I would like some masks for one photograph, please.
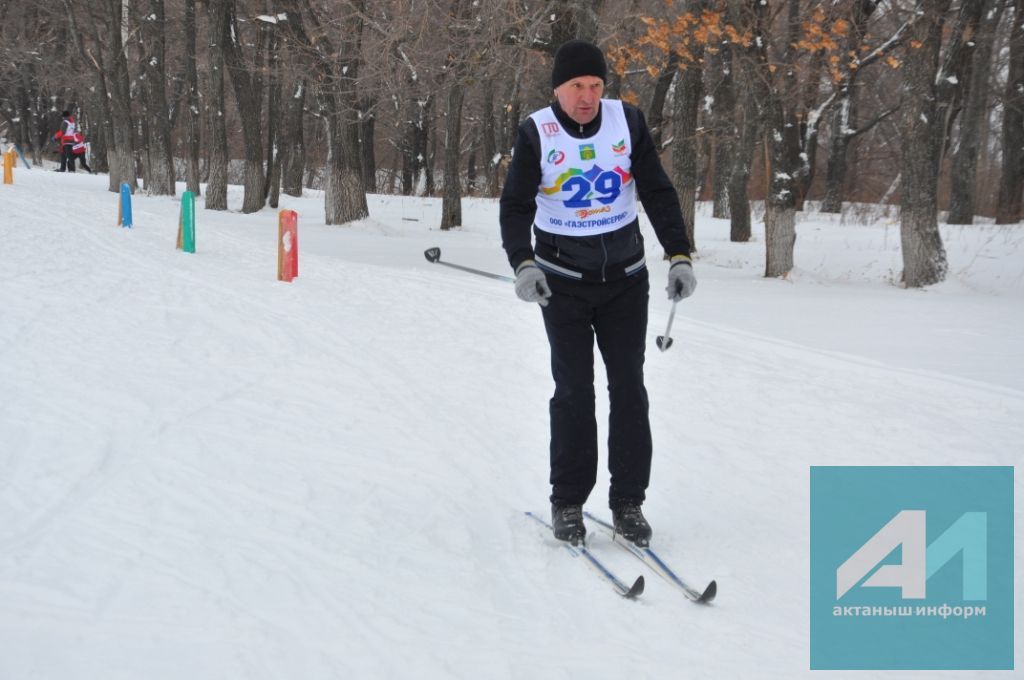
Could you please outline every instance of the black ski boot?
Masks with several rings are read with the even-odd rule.
[[[612,510],[615,533],[622,535],[622,537],[640,547],[648,547],[652,534],[652,529],[644,517],[639,504],[633,503],[626,503]]]
[[[581,505],[552,505],[552,523],[553,533],[556,539],[570,542],[573,546],[577,546],[584,541],[586,532]]]

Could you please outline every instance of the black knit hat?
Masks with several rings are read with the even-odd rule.
[[[589,42],[581,40],[570,40],[562,45],[555,54],[552,76],[552,88],[556,88],[567,81],[580,76],[592,76],[599,77],[603,81],[607,81],[607,66],[602,52],[599,47]]]

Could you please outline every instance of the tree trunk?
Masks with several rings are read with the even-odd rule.
[[[409,98],[406,121],[406,132],[403,143],[403,165],[402,176],[403,194],[409,196],[418,194],[421,189],[420,185],[426,165],[428,153],[428,140],[429,118],[428,109],[432,107],[433,94],[422,97],[414,95]]]
[[[301,78],[296,85],[293,93],[286,99],[280,143],[284,152],[281,161],[281,188],[285,194],[296,197],[302,196],[305,161],[304,145],[303,112],[305,100],[306,80]]]
[[[279,142],[280,134],[280,115],[283,84],[281,80],[281,46],[278,31],[271,28],[268,35],[266,59],[270,65],[267,84],[266,161],[266,174],[264,186],[264,200],[273,208],[277,208],[280,189],[280,160],[282,153]]]
[[[251,213],[261,210],[265,203],[262,125],[261,121],[263,80],[261,73],[263,65],[263,49],[257,48],[257,62],[254,68],[250,68],[243,56],[241,29],[237,20],[235,9],[235,0],[218,0],[226,3],[229,31],[226,35],[224,54],[241,120],[244,151],[244,192],[242,213]],[[257,46],[265,45],[268,30],[266,22],[257,22]]]
[[[424,196],[434,196],[436,192],[435,175],[435,167],[437,143],[438,136],[435,127],[436,123],[434,113],[436,97],[431,95],[429,99],[429,104],[427,120],[429,124],[426,129],[426,133],[425,142],[429,150],[426,153],[423,172],[424,178]]]
[[[1003,102],[1002,145],[1002,169],[996,215],[996,224],[1009,224],[1018,222],[1021,218],[1022,194],[1024,187],[1024,0],[1014,0],[1014,13],[1010,40],[1009,73]]]
[[[360,168],[354,167],[347,159],[357,150],[352,148],[355,144],[345,139],[348,126],[337,116],[332,116],[329,123],[328,138],[329,149],[325,190],[325,223],[329,225],[343,224],[367,217],[366,197]]]
[[[225,93],[224,89],[225,69],[224,43],[228,39],[227,32],[228,22],[225,0],[208,0],[209,46],[209,70],[208,101],[209,153],[207,189],[205,199],[205,208],[212,210],[227,210],[227,165],[228,161],[227,138],[225,115]]]
[[[689,241],[693,250],[698,249],[695,237],[695,222],[698,176],[701,154],[698,133],[699,108],[703,92],[703,45],[698,41],[692,48],[692,60],[685,64],[686,68],[678,73],[678,83],[674,97],[672,161],[673,182],[679,195],[683,218]],[[705,0],[691,0],[687,5],[688,10],[698,16],[706,6]],[[672,74],[676,74],[678,70],[673,65]]]
[[[446,230],[462,225],[460,157],[461,121],[464,96],[464,86],[461,81],[460,74],[456,73],[448,93],[448,107],[446,119],[446,140],[444,154],[444,189],[442,203],[442,216],[440,228]]]
[[[462,225],[462,211],[461,201],[462,191],[461,158],[462,118],[466,87],[466,76],[471,67],[466,46],[471,41],[471,34],[477,29],[473,18],[480,3],[468,0],[451,0],[447,21],[449,50],[446,72],[449,83],[447,100],[446,133],[444,152],[444,178],[441,229],[446,230]]]
[[[663,134],[666,118],[664,110],[668,92],[679,68],[680,57],[675,51],[671,51],[666,65],[657,78],[648,111],[648,120],[650,131],[655,145],[660,151],[663,141]],[[697,66],[691,63],[690,67]]]
[[[696,190],[700,150],[697,141],[697,123],[702,87],[701,81],[702,69],[695,64],[691,64],[687,69],[679,74],[679,83],[675,95],[675,106],[673,124],[672,165],[673,182],[679,195],[683,219],[692,249],[697,250],[694,225],[696,208]]]
[[[154,195],[175,195],[175,173],[171,143],[171,133],[168,115],[168,104],[165,85],[167,78],[165,59],[165,37],[167,29],[164,0],[148,0],[149,17],[140,23],[146,28],[139,33],[144,64],[146,100],[145,109],[148,113],[149,132],[147,138],[149,173],[146,179],[146,190]]]
[[[848,171],[848,153],[852,135],[848,134],[851,122],[855,120],[857,103],[856,90],[847,87],[840,96],[840,102],[833,112],[830,127],[829,155],[826,172],[826,186],[820,212],[829,213],[841,213],[846,179]]]
[[[375,103],[370,101],[364,101],[361,105],[361,109],[359,129],[359,144],[361,153],[360,164],[365,188],[368,193],[377,193],[377,164],[375,154],[375,126],[376,118],[374,113]]]
[[[329,107],[328,142],[330,151],[325,196],[326,225],[342,224],[366,218],[369,214],[360,158],[359,141],[359,100],[356,86],[360,63],[360,51],[363,23],[364,0],[354,0],[341,28],[342,44],[333,67],[333,91],[324,98]]]
[[[120,0],[105,0],[86,12],[91,43],[102,47],[93,52],[87,52],[81,39],[78,18],[76,11],[69,0],[63,0],[64,9],[71,26],[71,38],[83,62],[92,65],[103,115],[107,164],[109,169],[108,187],[111,192],[119,192],[121,183],[127,183],[133,191],[138,188],[133,155],[134,143],[131,112],[131,91],[122,31],[124,6]],[[102,28],[97,22],[98,15],[104,22]]]
[[[121,184],[128,184],[133,192],[138,188],[137,175],[134,162],[134,134],[131,110],[131,89],[127,61],[127,57],[122,38],[123,6],[119,0],[107,0],[113,17],[111,25],[118,28],[109,32],[108,40],[110,45],[107,64],[110,68],[109,78],[111,119],[113,130],[112,143],[108,151],[108,160],[110,168],[108,187],[111,192],[119,192]]]
[[[936,78],[937,92],[937,118],[942,123],[939,160],[940,167],[951,142],[954,125],[963,107],[967,88],[972,78],[973,55],[975,50],[983,7],[985,0],[961,0],[958,16],[950,34],[945,52],[941,57],[942,63]]]
[[[740,99],[742,105],[734,109],[733,123],[736,129],[737,136],[733,144],[733,154],[729,161],[728,192],[730,228],[730,242],[748,242],[752,237],[751,210],[748,193],[748,187],[752,170],[753,158],[760,130],[756,108],[748,88],[741,88],[745,92]]]
[[[959,131],[959,142],[952,156],[951,177],[951,194],[948,224],[972,224],[976,209],[977,177],[977,166],[982,140],[983,127],[988,113],[988,97],[992,58],[996,30],[1000,21],[1005,3],[1001,0],[987,0],[982,10],[983,17],[979,33],[976,37],[970,81],[965,84],[965,103]]]
[[[921,16],[911,29],[909,37],[913,47],[905,52],[903,70],[905,96],[902,113],[902,126],[904,133],[901,167],[902,180],[901,199],[901,240],[904,269],[903,280],[907,287],[921,287],[940,282],[946,277],[948,265],[937,222],[938,163],[944,122],[938,119],[936,78],[942,36],[943,16],[949,5],[949,0],[924,0]]]
[[[196,0],[185,0],[185,60],[187,99],[187,138],[185,146],[186,160],[186,188],[196,196],[200,195],[200,169],[199,165],[201,124],[199,105],[199,91],[197,65],[196,34],[197,29],[196,14]]]
[[[761,0],[748,7],[754,41],[748,50],[753,61],[747,61],[745,79],[753,101],[757,107],[763,135],[766,162],[765,167],[769,185],[765,201],[766,260],[765,277],[784,277],[792,270],[796,235],[795,230],[795,215],[797,202],[799,157],[791,138],[799,132],[792,129],[792,121],[787,115],[783,100],[790,83],[780,86],[773,77],[774,67],[768,59],[768,26],[771,14],[766,0]]]
[[[545,19],[549,18],[551,25],[551,41],[546,50],[552,55],[564,43],[573,39],[579,39],[597,43],[599,23],[598,18],[604,0],[557,0],[543,8]]]
[[[710,55],[712,67],[712,75],[711,93],[712,97],[710,123],[714,140],[714,160],[712,184],[713,198],[713,218],[730,218],[731,203],[730,192],[737,151],[736,147],[740,131],[736,118],[741,115],[736,106],[736,95],[734,85],[731,43],[724,41],[715,54]],[[749,216],[746,222],[749,229]]]
[[[496,144],[496,132],[494,104],[495,92],[492,78],[487,78],[483,85],[482,103],[483,107],[481,126],[482,148],[482,163],[486,177],[486,196],[493,197],[498,197],[498,177],[499,157]]]
[[[766,206],[765,220],[766,242],[766,264],[765,277],[786,277],[794,266],[793,257],[796,237],[795,220],[796,209],[794,205],[790,205],[777,201],[767,201]]]

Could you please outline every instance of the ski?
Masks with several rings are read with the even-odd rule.
[[[717,584],[713,579],[702,592],[695,589],[690,586],[673,572],[657,554],[649,547],[640,548],[616,533],[612,525],[588,512],[584,512],[585,517],[597,523],[605,533],[609,535],[615,543],[632,554],[656,573],[682,592],[688,599],[694,602],[704,604],[710,603],[715,597],[717,593]]]
[[[585,545],[575,546],[567,542],[562,545],[572,556],[577,558],[582,557],[587,564],[599,575],[612,586],[619,595],[630,600],[634,599],[643,593],[645,584],[643,575],[639,576],[634,582],[632,586],[628,586],[617,577],[587,549]],[[532,512],[526,510],[525,514],[551,531],[552,527],[548,521]]]

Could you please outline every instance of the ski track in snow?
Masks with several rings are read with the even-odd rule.
[[[593,529],[592,548],[626,581],[644,572],[648,589],[639,602],[624,602],[521,513],[546,510],[548,355],[538,310],[517,301],[509,286],[426,263],[422,249],[439,243],[447,260],[505,273],[491,201],[466,201],[475,226],[450,234],[429,229],[435,203],[371,197],[372,219],[350,228],[323,227],[321,197],[284,200],[300,211],[300,276],[292,285],[275,282],[274,215],[197,212],[197,254],[176,253],[177,201],[137,195],[133,230],[115,228],[116,196],[105,191],[106,178],[31,172],[5,188],[0,265],[0,571],[0,678],[459,678],[788,677],[808,675],[807,550],[810,465],[1015,465],[1024,439],[1024,393],[1016,386],[904,364],[900,356],[859,355],[814,343],[820,320],[805,320],[807,343],[767,331],[781,311],[764,295],[745,313],[765,317],[758,327],[700,318],[700,300],[719,298],[720,310],[748,299],[734,290],[733,254],[697,264],[701,284],[691,305],[681,305],[669,353],[649,345],[647,365],[656,458],[647,508],[660,554],[696,588],[716,577],[721,591],[713,607],[697,608]],[[954,286],[937,291],[967,326],[973,309],[1004,300]],[[668,309],[658,287],[665,270],[649,240],[652,291],[651,338],[663,332]],[[855,304],[857,297],[809,272],[787,295],[826,285],[838,288],[834,305]],[[607,476],[603,471],[588,508],[604,517]],[[900,672],[871,677],[969,677],[969,673]],[[1021,561],[1021,475],[1016,476],[1017,558]],[[608,411],[598,362],[598,413]],[[727,252],[729,244],[714,240],[707,250]],[[953,354],[954,345],[921,350]],[[1020,377],[1020,359],[1005,371]]]

